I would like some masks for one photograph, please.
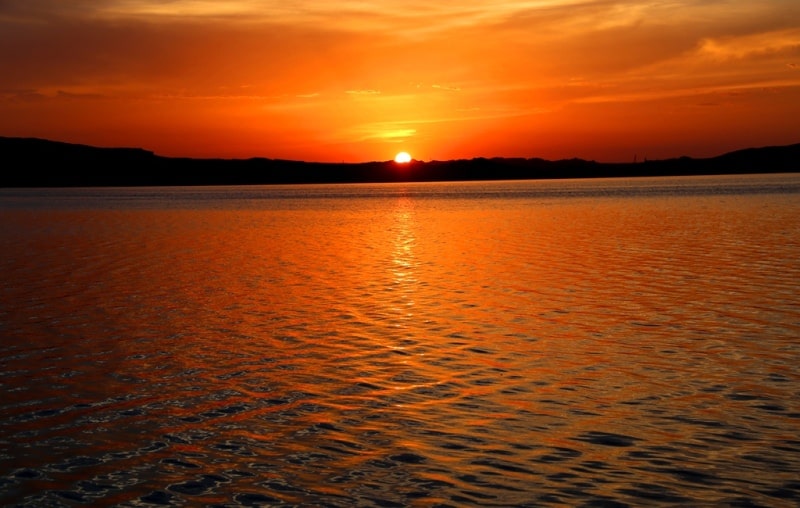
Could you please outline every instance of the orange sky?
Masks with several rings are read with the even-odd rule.
[[[402,149],[423,160],[503,156],[594,159],[600,161],[715,155],[739,148],[800,143],[800,3],[796,0],[728,1],[538,0],[485,1],[351,0],[0,0],[0,135],[34,137],[101,146],[141,147],[168,156],[244,158],[256,156],[312,161],[353,162],[391,159]]]

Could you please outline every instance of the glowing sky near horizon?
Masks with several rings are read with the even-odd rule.
[[[244,158],[253,156],[318,161],[388,160],[402,150],[421,160],[503,156],[558,158],[579,157],[603,161],[714,155],[739,148],[800,142],[800,3],[795,0],[737,1],[635,1],[513,0],[495,4],[474,0],[427,2],[418,1],[190,0],[0,0],[0,135],[43,138],[101,146],[141,147],[168,156]]]

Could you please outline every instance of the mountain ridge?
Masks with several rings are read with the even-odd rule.
[[[165,157],[141,148],[111,148],[24,137],[0,137],[0,158],[5,169],[0,176],[0,187],[169,186],[328,183],[495,180],[656,176],[800,172],[800,144],[745,148],[706,158],[683,157],[627,163],[601,162],[576,158],[556,160],[533,158],[482,157],[441,161],[413,161],[403,165],[390,161],[351,163],[309,162],[258,157],[242,159]]]

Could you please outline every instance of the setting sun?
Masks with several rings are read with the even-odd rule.
[[[412,159],[409,153],[405,152],[399,152],[395,157],[394,161],[397,163],[409,163]]]

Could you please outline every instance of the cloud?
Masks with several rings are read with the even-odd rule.
[[[398,121],[390,121],[373,122],[369,121],[357,121],[349,125],[344,126],[340,126],[327,132],[325,136],[328,142],[335,144],[350,143],[371,143],[375,142],[384,143],[400,143],[408,140],[418,135],[418,129],[413,126],[414,122]]]
[[[749,92],[761,92],[768,90],[796,88],[800,87],[800,78],[798,79],[767,80],[727,85],[717,84],[700,85],[640,91],[633,91],[617,90],[602,94],[590,95],[572,100],[575,103],[592,104],[613,103],[654,102],[669,99],[692,97],[697,97],[722,94],[728,96],[737,95]]]
[[[450,86],[435,84],[431,85],[432,88],[451,92],[456,92],[461,90],[461,88],[456,86]]]
[[[362,96],[378,95],[382,93],[378,90],[368,89],[360,89],[356,90],[348,90],[344,92],[349,95]]]
[[[800,46],[800,28],[781,30],[758,33],[741,36],[733,36],[702,39],[697,52],[701,56],[719,60],[741,59],[755,56],[786,52],[796,53]]]
[[[5,90],[0,90],[0,100],[10,102],[35,102],[48,99],[45,95],[36,90],[28,89],[7,89]]]

